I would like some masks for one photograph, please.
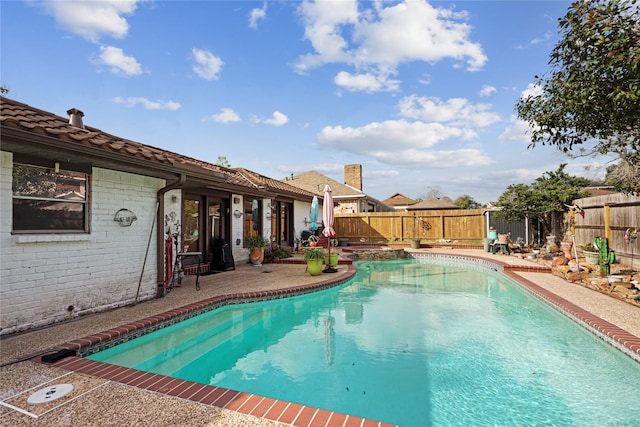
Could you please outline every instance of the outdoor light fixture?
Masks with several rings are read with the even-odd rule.
[[[233,214],[235,218],[239,218],[242,217],[243,213],[239,210],[238,209],[234,210]]]
[[[133,222],[137,220],[136,215],[131,211],[127,209],[123,208],[116,212],[114,219],[115,222],[118,222],[121,227],[127,227],[131,226]]]

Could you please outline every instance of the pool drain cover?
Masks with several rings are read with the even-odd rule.
[[[58,384],[56,385],[50,386],[40,390],[32,394],[26,401],[30,404],[38,404],[47,403],[56,400],[65,396],[73,391],[74,387],[72,384]]]

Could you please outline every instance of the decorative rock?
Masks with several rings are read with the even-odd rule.
[[[623,281],[619,281],[621,282],[616,282],[616,285],[619,286],[624,287],[628,289],[634,289],[634,285],[632,283]]]
[[[578,282],[584,279],[586,279],[589,273],[586,271],[575,272],[571,271],[566,274],[566,279],[571,282]]]
[[[553,264],[556,265],[568,265],[569,261],[570,260],[564,257],[553,258]]]
[[[630,289],[628,289],[625,287],[620,285],[616,285],[613,290],[613,292],[614,292],[627,296],[635,295],[635,291]]]

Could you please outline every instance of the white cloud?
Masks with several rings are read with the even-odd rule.
[[[216,80],[219,78],[219,74],[224,63],[220,58],[208,51],[196,48],[192,48],[192,52],[193,58],[196,63],[193,67],[193,70],[198,76],[207,80]]]
[[[443,101],[436,97],[420,97],[416,95],[410,95],[400,100],[398,106],[401,116],[409,118],[446,123],[456,126],[484,127],[500,121],[500,116],[490,111],[491,105],[487,104],[472,104],[467,100],[463,98],[453,98]]]
[[[538,129],[538,126],[534,125],[533,128],[528,122],[518,119],[515,115],[510,118],[511,125],[507,128],[498,136],[498,140],[503,141],[517,141],[531,143],[531,135],[532,131]],[[542,87],[539,85],[530,83],[525,90],[522,91],[521,95],[521,99],[525,99],[531,97],[541,96],[543,93]]]
[[[334,79],[335,85],[342,87],[351,92],[360,91],[370,92],[387,91],[398,91],[400,82],[397,80],[391,80],[385,75],[374,75],[369,73],[363,74],[353,74],[343,71],[338,73]]]
[[[258,25],[258,21],[265,19],[266,16],[267,4],[268,3],[264,2],[262,8],[255,8],[250,11],[249,20],[249,27],[253,29],[257,29]]]
[[[177,110],[181,108],[181,104],[173,101],[152,101],[144,97],[127,97],[129,98],[116,97],[113,101],[119,104],[124,104],[129,107],[133,107],[139,104],[143,105],[144,108],[148,110],[166,110],[173,111]]]
[[[125,55],[122,49],[111,46],[100,46],[100,54],[98,58],[92,60],[93,63],[105,65],[109,66],[112,73],[128,77],[142,74],[142,67],[136,60],[134,57]]]
[[[230,108],[222,108],[219,114],[212,115],[212,119],[216,122],[221,123],[240,122],[240,117],[234,110]]]
[[[120,39],[128,33],[129,27],[128,23],[124,16],[133,14],[139,0],[69,1],[46,0],[41,5],[47,13],[51,14],[59,25],[67,30],[79,35],[92,42],[96,42],[104,35]]]
[[[531,142],[531,128],[528,122],[523,121],[518,119],[515,116],[511,118],[511,125],[507,128],[498,136],[498,140],[503,141],[528,142]]]
[[[534,97],[539,96],[543,94],[543,90],[541,86],[539,85],[530,83],[526,89],[522,91],[521,96],[522,99],[525,99],[531,96]]]
[[[265,119],[255,118],[252,120],[256,123],[262,123],[272,125],[278,127],[283,125],[288,122],[288,117],[284,114],[276,110],[269,119]]]
[[[479,94],[481,97],[485,97],[489,96],[493,93],[494,93],[498,90],[493,86],[487,85],[484,85]]]
[[[341,26],[356,23],[358,19],[358,5],[356,0],[347,0],[343,1],[304,1],[298,9],[302,16],[305,27],[305,38],[310,41],[316,53],[301,56],[295,67],[298,72],[304,72],[326,63],[337,62],[349,62],[349,56],[345,51],[348,44],[340,33]]]
[[[546,32],[542,37],[538,37],[531,40],[529,42],[527,45],[517,45],[516,48],[519,49],[524,49],[537,44],[543,43],[550,40],[552,36],[552,32]]]
[[[424,0],[408,0],[388,7],[381,2],[373,2],[371,8],[365,8],[369,3],[359,5],[363,8],[359,14],[357,1],[330,2],[324,1],[305,1],[299,8],[305,27],[305,36],[312,44],[314,52],[300,56],[295,66],[296,71],[303,73],[328,63],[342,63],[354,66],[358,76],[382,76],[395,75],[400,64],[418,61],[424,61],[432,64],[447,58],[453,59],[459,64],[465,64],[469,72],[481,69],[488,60],[480,45],[469,40],[471,29],[464,21],[468,18],[465,13],[455,13],[448,9],[435,8]],[[357,83],[349,86],[353,90],[362,89],[370,92],[373,85]],[[387,86],[381,85],[377,90],[388,90]]]

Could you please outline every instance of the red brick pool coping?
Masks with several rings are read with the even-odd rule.
[[[363,418],[219,387],[192,382],[95,361],[73,355],[51,364],[51,366],[85,374],[158,393],[181,398],[299,427],[385,427],[394,425]],[[314,284],[260,292],[240,293],[215,297],[175,309],[112,329],[63,344],[52,349],[51,353],[64,349],[77,350],[110,340],[191,312],[217,305],[223,305],[233,301],[269,299],[316,291],[344,283],[355,275],[355,267],[346,261],[348,272]],[[550,269],[540,266],[510,265],[494,259],[464,255],[447,255],[430,253],[421,256],[442,256],[447,259],[474,259],[499,266],[506,275],[555,307],[599,334],[609,342],[624,351],[636,360],[640,362],[640,338],[633,335],[518,275],[517,272],[539,272],[550,273]],[[44,363],[39,355],[34,361]]]

